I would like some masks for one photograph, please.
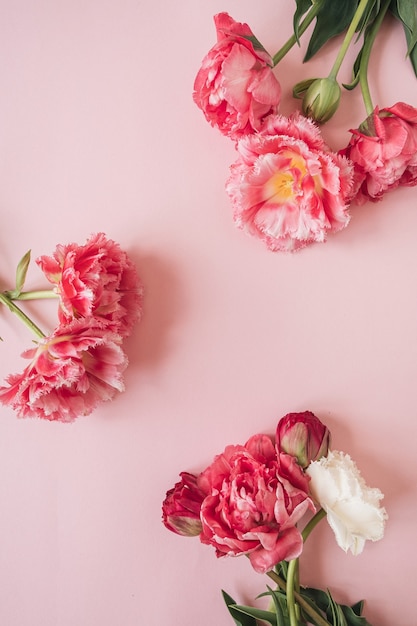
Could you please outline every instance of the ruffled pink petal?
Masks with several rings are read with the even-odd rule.
[[[265,573],[273,569],[276,564],[283,560],[290,560],[299,557],[302,551],[303,543],[300,533],[295,527],[288,529],[285,533],[281,533],[276,542],[274,549],[259,548],[248,555],[251,564],[255,571],[259,573]]]

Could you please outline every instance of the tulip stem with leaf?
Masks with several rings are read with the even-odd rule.
[[[274,67],[280,62],[299,40],[300,36],[305,32],[312,22],[317,16],[321,9],[322,1],[318,0],[314,3],[304,19],[298,27],[295,24],[294,33],[285,43],[272,58]]]
[[[307,116],[312,118],[318,123],[325,123],[332,117],[337,110],[340,102],[341,94],[341,89],[337,77],[344,59],[354,36],[360,26],[361,23],[366,23],[370,6],[369,0],[361,0],[352,18],[347,30],[341,46],[331,69],[326,78],[316,78],[303,80],[295,85],[293,91],[294,97],[303,99],[302,106],[303,113]]]
[[[329,79],[337,80],[336,79],[343,61],[357,29],[362,19],[369,4],[369,0],[361,0],[350,24],[347,31],[332,68],[328,76]]]
[[[11,312],[18,316],[21,321],[34,333],[36,337],[42,339],[46,336],[44,332],[15,304],[14,300],[21,300],[48,299],[52,298],[54,299],[58,297],[53,289],[44,290],[22,291],[26,277],[28,268],[30,263],[31,251],[29,250],[22,258],[19,262],[16,271],[15,289],[0,292],[0,302],[4,304]]]
[[[301,608],[321,626],[327,626],[328,622],[321,617],[314,608],[304,602],[300,594],[299,583],[298,579],[299,573],[299,557],[288,562],[286,589],[286,596],[288,611],[290,622],[290,626],[299,626],[299,610],[297,606],[301,598]],[[304,543],[312,531],[321,520],[326,516],[326,512],[321,508],[307,524],[302,532],[303,542]]]
[[[19,318],[37,337],[42,339],[46,336],[40,328],[20,309],[6,293],[0,291],[0,300],[12,313],[16,314]]]
[[[359,57],[359,65],[358,76],[362,95],[366,111],[368,116],[371,115],[374,109],[370,92],[368,80],[368,68],[371,50],[378,32],[390,5],[391,0],[386,0],[382,5],[373,25],[365,35],[364,44]]]

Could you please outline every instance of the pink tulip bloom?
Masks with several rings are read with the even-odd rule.
[[[404,103],[400,102],[391,107],[379,110],[377,106],[373,112],[358,129],[351,130],[352,137],[347,147],[339,152],[351,160],[354,166],[354,182],[351,197],[359,206],[368,200],[379,201],[386,192],[399,186],[413,186],[417,184],[417,109]]]
[[[329,429],[310,411],[290,413],[283,417],[279,422],[276,431],[276,445],[278,453],[282,452],[294,456],[301,467],[306,468],[311,462],[319,459],[323,456],[326,456],[329,448],[331,435]]]
[[[257,41],[248,25],[236,22],[226,13],[219,13],[214,18],[217,34],[217,43],[205,57],[195,80],[193,97],[195,102],[212,126],[217,127],[223,134],[232,138],[259,130],[265,117],[276,112],[281,97],[281,88],[271,69],[273,63],[271,57]]]
[[[65,245],[58,245],[52,256],[41,256],[36,261],[50,282],[54,285],[60,300],[59,318],[61,323],[65,324],[75,319],[93,316],[106,323],[109,329],[124,337],[129,335],[141,312],[142,289],[133,263],[119,245],[102,233],[94,235],[82,246],[72,243]]]
[[[308,494],[308,479],[293,456],[283,454],[277,455],[271,439],[264,435],[255,435],[243,446],[228,446],[198,478],[198,487],[207,494],[202,503],[200,515],[202,524],[201,541],[214,547],[218,556],[247,554],[255,571],[264,573],[272,569],[278,562],[298,557],[302,551],[303,541],[296,524],[309,508],[314,511],[314,505]]]
[[[314,242],[324,242],[328,234],[336,232],[346,227],[350,219],[346,202],[351,188],[352,169],[347,159],[330,151],[323,140],[318,127],[310,120],[297,113],[290,117],[270,116],[259,133],[242,137],[237,143],[238,159],[231,167],[231,174],[225,186],[234,207],[234,220],[239,227],[264,241],[271,251],[294,251]]]
[[[9,386],[0,386],[0,402],[15,409],[20,417],[37,417],[53,421],[70,422],[79,416],[89,414],[100,403],[112,399],[116,393],[124,390],[122,374],[127,365],[127,359],[120,345],[121,338],[99,324],[92,318],[86,320],[76,320],[69,324],[57,328],[52,335],[39,342],[38,346],[23,353],[24,358],[30,359],[30,363],[21,374],[9,375],[6,380]]]

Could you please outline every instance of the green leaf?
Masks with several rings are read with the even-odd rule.
[[[299,28],[301,20],[304,14],[311,8],[312,4],[312,0],[296,0],[296,6],[297,4],[296,10],[293,17],[293,26],[294,34],[298,44],[299,42]]]
[[[355,614],[355,615],[360,616],[362,613],[364,605],[364,600],[361,600],[359,601],[350,607],[351,609]]]
[[[21,292],[23,288],[25,281],[28,268],[30,263],[31,253],[30,249],[21,259],[18,264],[16,271],[16,287],[13,293],[13,297],[17,297]]]
[[[277,618],[276,614],[270,611],[259,609],[253,607],[237,605],[232,605],[229,607],[229,611],[231,608],[246,615],[250,616],[259,620],[259,619],[268,622],[273,626],[277,626]]]
[[[306,587],[301,589],[301,596],[309,598],[322,610],[327,611],[328,605],[328,596],[324,590],[314,588]]]
[[[351,83],[347,84],[343,84],[344,88],[351,90],[355,88],[359,82],[360,78],[360,66],[363,53],[366,44],[368,40],[369,36],[372,36],[371,29],[371,25],[368,23],[365,31],[363,40],[363,44],[357,56],[353,65],[353,74]]]
[[[340,605],[346,619],[347,626],[371,626],[371,624],[367,621],[365,617],[361,616],[363,605],[363,601],[362,601],[351,607],[343,605]],[[359,604],[360,606],[359,612],[355,609]]]
[[[417,6],[414,0],[396,0],[396,5],[399,19],[406,25],[410,33],[409,47],[414,47],[417,42]]]
[[[236,603],[234,599],[222,589],[222,595],[227,607],[230,614],[235,622],[236,626],[257,626],[256,620],[252,617],[235,610]]]
[[[332,618],[332,624],[335,626],[348,626],[344,615],[340,605],[337,604],[333,599],[329,591],[327,593],[329,601],[329,607],[331,612]]]
[[[326,615],[326,617],[334,626],[342,624],[346,626],[372,626],[365,617],[361,617],[363,606],[363,599],[350,607],[342,604],[337,604],[333,599],[330,593],[319,589],[311,588],[301,588],[301,595],[307,600],[313,601]],[[341,617],[341,612],[345,621],[340,622]],[[339,621],[332,621],[335,619],[339,619]]]
[[[275,567],[276,573],[285,581],[287,580],[288,568],[288,561],[283,560],[278,563]]]
[[[417,5],[414,0],[393,0],[390,6],[390,10],[394,16],[402,22],[405,34],[407,45],[407,54],[409,57],[416,75],[417,77]]]
[[[347,29],[355,13],[357,6],[357,0],[324,0],[317,15],[316,24],[310,39],[304,60],[305,62],[312,58],[329,39],[340,34]]]
[[[381,0],[374,0],[373,2],[369,2],[362,17],[356,30],[359,34],[363,32],[374,20],[378,14],[381,8]]]
[[[268,592],[261,593],[258,597],[268,596],[272,597],[276,613],[277,622],[277,626],[290,626],[290,621],[287,607],[286,594],[282,591],[278,589],[277,590],[273,590],[267,585]]]

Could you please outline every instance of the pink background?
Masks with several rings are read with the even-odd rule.
[[[235,156],[233,144],[209,126],[191,99],[193,80],[202,59],[215,40],[212,16],[222,10],[247,23],[272,54],[290,34],[294,2],[227,0],[153,3],[142,0],[1,0],[0,5],[0,131],[1,289],[11,288],[17,261],[31,247],[33,257],[51,253],[57,243],[84,242],[91,232],[103,231],[122,245],[136,261],[146,289],[144,319],[126,345],[130,360],[124,395],[71,425],[17,419],[12,409],[0,409],[0,625],[5,626],[181,626],[232,626],[219,592],[222,587],[241,602],[251,603],[268,580],[252,571],[246,559],[216,559],[211,548],[168,532],[161,523],[161,501],[182,470],[201,471],[228,443],[242,443],[255,432],[273,433],[278,419],[287,412],[311,409],[332,429],[333,447],[352,454],[368,483],[382,489],[390,518],[383,541],[367,545],[362,556],[344,555],[324,521],[307,546],[301,560],[302,582],[330,587],[339,601],[367,600],[366,616],[374,626],[413,626],[415,622],[416,434],[417,293],[415,283],[417,217],[415,188],[396,190],[380,203],[353,209],[350,227],[327,241],[293,255],[275,254],[234,227],[223,185]],[[389,19],[371,59],[371,86],[375,103],[383,107],[401,100],[417,105],[417,82],[407,60],[402,26]],[[297,48],[275,69],[284,91],[282,113],[288,113],[299,104],[289,94],[296,80],[328,73],[341,40],[336,41],[305,67]],[[31,335],[8,311],[0,310],[1,378],[24,368],[20,352],[31,344]],[[348,142],[348,130],[363,121],[364,113],[359,90],[345,95],[337,117],[322,129],[326,139],[336,150]],[[54,327],[56,303],[48,302],[26,308],[44,328]],[[44,285],[40,271],[32,265],[27,287],[38,288]],[[340,78],[350,81],[350,63],[343,65]]]

